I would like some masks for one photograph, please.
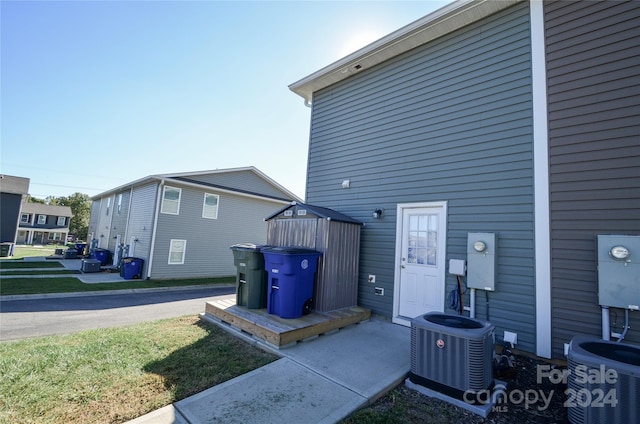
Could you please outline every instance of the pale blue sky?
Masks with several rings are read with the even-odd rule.
[[[0,173],[31,178],[30,194],[36,197],[65,196],[78,192],[93,195],[152,174],[254,166],[304,199],[310,111],[288,86],[359,48],[444,6],[450,1],[350,1],[283,2],[269,1],[4,1],[0,2],[1,30],[1,92]]]

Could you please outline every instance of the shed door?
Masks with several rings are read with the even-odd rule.
[[[422,314],[433,311],[444,312],[445,284],[445,270],[446,204],[438,203],[419,206],[399,206],[398,217],[402,220],[398,224],[397,245],[400,249],[396,256],[397,265],[394,301],[394,321],[408,325],[411,319]]]

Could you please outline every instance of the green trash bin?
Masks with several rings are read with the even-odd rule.
[[[5,242],[0,244],[0,257],[7,257],[12,256],[12,251],[13,243]]]
[[[234,256],[234,263],[237,269],[236,282],[236,306],[244,306],[250,309],[262,309],[267,307],[267,273],[264,267],[264,257],[261,249],[271,246],[243,243],[230,246]]]

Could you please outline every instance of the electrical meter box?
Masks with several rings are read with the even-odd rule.
[[[632,310],[640,310],[640,236],[618,235],[597,235],[598,261],[598,285],[599,305],[615,307]]]
[[[495,282],[497,242],[495,233],[468,233],[467,250],[467,287],[477,289],[491,291],[495,291]]]

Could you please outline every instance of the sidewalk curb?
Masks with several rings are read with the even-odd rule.
[[[4,301],[27,300],[49,299],[75,297],[84,297],[104,295],[131,294],[171,291],[188,290],[193,290],[205,288],[231,287],[235,287],[235,284],[205,284],[207,285],[178,286],[151,288],[128,289],[80,292],[56,293],[31,294],[27,295],[12,295],[0,296],[0,302]]]

